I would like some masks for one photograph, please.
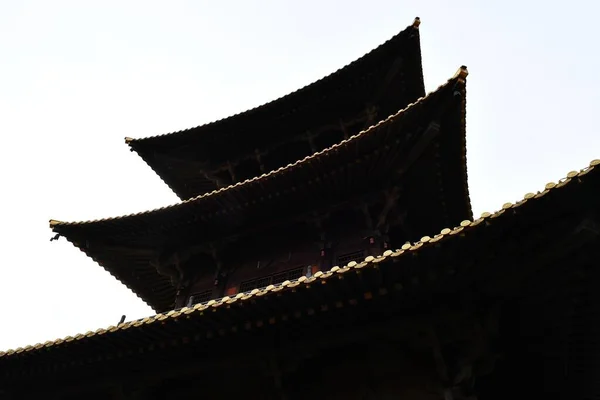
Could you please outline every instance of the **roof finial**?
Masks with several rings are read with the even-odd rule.
[[[413,28],[418,29],[420,25],[421,21],[419,17],[417,15],[414,20],[412,26]]]
[[[52,218],[49,222],[50,226],[50,228],[53,228],[58,225],[63,223],[63,222],[56,220],[52,220]]]
[[[460,67],[457,72],[456,72],[454,77],[460,79],[464,80],[468,76],[468,72],[467,67],[463,65],[463,66]]]

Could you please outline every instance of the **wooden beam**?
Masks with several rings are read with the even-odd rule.
[[[388,70],[383,80],[379,84],[377,90],[374,95],[369,104],[379,104],[385,92],[389,90],[391,84],[400,71],[403,65],[403,61],[401,57],[396,57],[391,65]],[[395,91],[391,94],[397,97],[398,93]]]
[[[317,149],[314,142],[314,136],[316,136],[310,133],[312,132],[307,132],[306,135],[306,139],[313,154],[317,152]]]
[[[372,232],[376,229],[375,228],[374,220],[370,212],[369,208],[369,204],[365,202],[362,202],[361,207],[362,205],[361,210],[364,216],[365,222],[365,224],[368,230]]]
[[[88,240],[85,245],[86,249],[96,252],[118,253],[121,254],[137,255],[143,257],[147,257],[151,258],[157,256],[157,249],[148,247],[140,246],[126,245],[112,244],[108,244],[103,242],[92,240]]]
[[[385,201],[381,211],[377,219],[377,223],[375,228],[379,230],[388,223],[387,218],[392,209],[397,206],[397,202],[400,196],[400,190],[399,186],[393,186],[390,190],[386,191],[385,196]]]
[[[583,219],[581,223],[575,228],[574,235],[583,235],[588,236],[593,238],[599,236],[600,236],[600,224],[595,213],[591,213]]]
[[[227,165],[227,169],[229,173],[231,179],[231,183],[234,184],[238,181],[236,177],[234,165],[230,162],[228,160]]]
[[[282,139],[273,142],[264,148],[259,149],[255,148],[249,148],[246,152],[239,156],[233,157],[227,157],[221,161],[213,164],[205,160],[192,159],[190,154],[185,154],[185,150],[180,152],[174,149],[170,150],[169,154],[155,152],[154,156],[160,159],[166,163],[183,164],[187,164],[195,168],[203,173],[212,173],[229,169],[227,163],[231,163],[234,167],[241,163],[250,159],[256,159],[258,153],[261,157],[271,152],[276,152],[283,145],[294,142],[307,141],[307,131],[302,131],[293,136],[279,135]],[[329,123],[325,123],[316,128],[311,129],[310,134],[313,138],[329,131],[340,131],[342,124],[341,120]],[[354,126],[369,120],[372,115],[372,110],[366,110],[356,116],[347,119],[342,126]]]
[[[427,148],[433,141],[436,138],[440,131],[440,125],[438,121],[432,121],[426,128],[419,137],[416,142],[411,148],[411,151],[409,152],[404,160],[396,170],[400,174],[405,173],[416,160],[418,160]]]
[[[349,138],[349,134],[347,129],[346,128],[346,123],[341,119],[339,119],[340,130],[342,131],[344,139],[348,139]]]
[[[438,375],[441,381],[443,389],[443,396],[444,400],[452,400],[454,399],[452,391],[450,378],[449,376],[448,367],[442,353],[440,341],[434,328],[431,325],[428,330],[428,338],[430,342],[432,353]]]
[[[363,130],[366,130],[377,122],[376,117],[377,119],[378,110],[376,106],[370,106],[365,109],[365,111],[366,119],[363,126]]]
[[[260,170],[263,174],[264,173],[268,172],[262,160],[262,153],[257,149],[254,150],[256,160],[259,165]]]
[[[203,177],[208,181],[212,182],[217,187],[225,187],[231,185],[232,181],[227,181],[215,174],[221,171],[219,170],[211,169],[207,161],[198,161],[181,158],[161,153],[155,153],[155,158],[160,159],[162,163],[176,165],[179,169],[183,164],[189,169],[197,171],[198,175]],[[224,165],[221,170],[228,170],[228,165]]]
[[[280,367],[280,363],[278,360],[276,355],[270,355],[267,361],[268,365],[267,368],[268,374],[272,377],[275,390],[279,399],[284,400],[288,400],[288,397],[284,389],[283,382],[283,374]]]

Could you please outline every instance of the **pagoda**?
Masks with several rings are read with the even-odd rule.
[[[145,161],[182,200],[178,204],[136,214],[83,222],[50,221],[51,230],[85,253],[153,308],[157,315],[31,346],[0,352],[0,399],[178,399],[184,397],[275,399],[499,399],[514,398],[589,399],[600,395],[600,340],[596,338],[600,308],[598,260],[600,245],[600,159],[493,213],[473,219],[468,192],[465,137],[467,68],[462,67],[434,92],[424,94],[418,20],[379,47],[327,77],[272,102],[225,119],[183,131],[141,139],[126,138],[127,145]]]

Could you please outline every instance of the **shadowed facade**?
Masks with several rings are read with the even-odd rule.
[[[0,353],[0,399],[179,399],[183,397],[274,399],[455,399],[459,400],[520,398],[587,399],[599,395],[600,342],[596,338],[600,276],[596,270],[600,241],[600,160],[501,209],[473,219],[468,193],[465,137],[467,68],[463,67],[436,91],[423,93],[418,18],[411,26],[368,54],[322,80],[265,105],[216,122],[180,132],[127,142],[184,201],[174,205],[121,217],[79,222],[50,221],[52,230],[89,256],[157,311],[156,315],[73,336]]]

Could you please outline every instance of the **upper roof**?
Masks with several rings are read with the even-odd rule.
[[[439,89],[385,120],[331,147],[287,166],[255,178],[167,207],[121,217],[73,223],[51,222],[52,229],[65,237],[101,265],[156,310],[163,311],[173,308],[175,289],[168,278],[158,273],[149,263],[185,229],[194,229],[185,235],[200,243],[230,237],[269,222],[280,221],[355,198],[370,192],[384,189],[391,179],[402,183],[408,196],[401,199],[407,211],[409,224],[417,236],[472,217],[467,187],[465,148],[465,79],[468,71],[463,66],[455,76]]]
[[[132,354],[136,357],[179,346],[191,345],[202,346],[221,335],[232,336],[248,330],[263,330],[274,324],[286,322],[289,313],[295,313],[296,317],[316,316],[364,301],[384,300],[395,292],[406,293],[405,301],[416,293],[407,287],[414,275],[427,276],[432,283],[422,280],[423,284],[454,293],[452,283],[460,274],[464,275],[470,265],[477,265],[470,270],[505,276],[508,271],[522,271],[531,260],[521,258],[528,248],[521,239],[535,240],[530,251],[535,254],[544,249],[556,252],[545,256],[568,255],[565,244],[557,246],[553,238],[570,235],[573,230],[560,222],[565,218],[600,212],[600,204],[596,200],[600,194],[600,160],[594,160],[583,170],[570,172],[564,179],[546,184],[543,190],[526,194],[524,198],[516,203],[506,203],[496,213],[484,213],[476,220],[462,222],[454,229],[442,229],[439,234],[424,237],[417,242],[404,244],[401,249],[387,251],[379,257],[368,257],[361,263],[352,262],[345,266],[335,267],[330,271],[292,282],[288,281],[259,290],[182,309],[80,334],[0,353],[0,383],[16,383],[20,379],[32,379],[32,374],[43,375],[122,358]],[[529,274],[540,274],[539,266],[532,263]],[[574,241],[582,245],[584,241],[581,237]],[[518,262],[506,263],[506,257]],[[591,244],[599,242],[597,235]]]
[[[418,27],[420,22],[418,17],[413,24],[364,56],[322,79],[278,99],[239,114],[204,125],[173,133],[140,139],[126,138],[126,143],[143,158],[146,162],[182,200],[188,199],[286,165],[314,152],[330,146],[343,138],[344,125],[347,124],[351,135],[392,114],[425,94],[421,63],[420,41]],[[283,146],[286,142],[324,131],[331,136],[332,131],[340,136],[324,137],[307,146]],[[230,181],[228,169],[232,169],[237,177]],[[219,175],[215,170],[224,167],[225,177]],[[257,164],[255,154],[264,155]],[[360,124],[350,122],[358,119]],[[264,156],[275,153],[273,157]]]

